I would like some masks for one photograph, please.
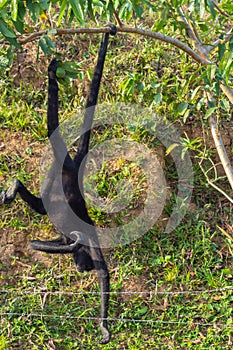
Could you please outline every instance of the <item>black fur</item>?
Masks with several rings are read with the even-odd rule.
[[[58,112],[58,87],[56,73],[58,62],[54,58],[48,68],[48,108],[47,119],[48,135],[53,151],[55,160],[49,173],[46,180],[46,185],[43,191],[42,198],[37,197],[30,193],[24,185],[18,180],[14,181],[12,185],[7,191],[2,193],[2,199],[3,203],[8,204],[13,201],[18,192],[22,198],[35,211],[43,215],[50,213],[50,204],[52,209],[55,194],[57,199],[56,206],[56,214],[59,218],[61,223],[59,227],[61,232],[61,236],[54,240],[43,241],[37,240],[31,241],[31,245],[33,249],[43,251],[49,253],[72,253],[76,264],[80,272],[96,269],[98,274],[101,293],[101,324],[102,338],[101,343],[107,343],[110,339],[110,334],[107,324],[109,293],[109,276],[108,269],[101,250],[98,246],[98,241],[93,222],[90,218],[87,211],[85,200],[82,195],[82,184],[85,159],[88,151],[91,129],[102,75],[109,37],[109,34],[116,35],[116,28],[113,24],[109,24],[110,32],[103,35],[100,49],[98,55],[98,60],[94,70],[93,78],[87,100],[83,125],[77,152],[73,160],[70,156],[65,144],[57,128],[59,127]],[[67,233],[62,229],[67,223],[66,211],[64,209],[64,198],[59,202],[59,193],[57,192],[59,176],[62,176],[62,192],[69,206],[83,224],[79,227],[75,227],[76,235]],[[56,170],[60,167],[62,175]],[[88,232],[87,227],[91,227]],[[83,245],[83,240],[87,243]]]

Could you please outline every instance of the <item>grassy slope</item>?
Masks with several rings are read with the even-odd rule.
[[[32,237],[51,237],[53,230],[48,220],[33,213],[19,198],[9,207],[2,207],[0,228],[1,232],[0,285],[5,292],[0,293],[1,313],[0,330],[0,349],[188,349],[231,349],[233,340],[232,321],[232,291],[208,293],[207,290],[232,286],[232,257],[229,243],[216,229],[217,224],[230,221],[231,209],[226,201],[207,187],[199,171],[195,168],[195,187],[193,199],[193,209],[189,211],[180,226],[173,232],[169,234],[162,233],[162,222],[140,239],[129,245],[113,249],[105,253],[111,275],[111,291],[116,292],[130,292],[151,291],[151,294],[112,294],[110,308],[110,325],[113,335],[111,343],[102,347],[98,345],[99,330],[97,320],[88,320],[88,317],[99,317],[99,296],[91,293],[74,295],[64,294],[36,294],[32,291],[52,292],[99,292],[95,273],[81,275],[77,273],[71,257],[49,256],[32,252],[29,247],[29,242]],[[6,186],[10,177],[18,177],[34,191],[38,188],[39,172],[37,168],[46,140],[46,102],[44,88],[36,88],[31,84],[21,85],[17,89],[9,79],[4,81],[1,86],[0,116],[1,120],[1,168],[0,173],[1,187]],[[153,95],[148,80],[158,78],[154,71],[146,68],[155,53],[149,45],[145,49],[145,42],[138,43],[136,49],[132,38],[121,44],[129,50],[123,54],[118,44],[117,58],[110,54],[105,73],[101,99],[107,101],[143,102],[148,103]],[[174,71],[179,72],[180,64],[174,59],[171,71],[165,68],[170,56],[161,49],[165,85],[163,102],[159,109],[159,113],[165,113],[172,120],[172,100],[176,99],[186,78],[180,74],[175,81]],[[71,114],[75,106],[82,103],[82,95],[86,89],[83,82],[77,90],[73,87],[63,91],[61,114],[65,118]],[[166,213],[170,213],[176,191],[173,185],[177,181],[174,166],[166,159],[166,176],[171,188],[171,194],[166,206]],[[123,83],[128,79],[126,68],[130,72],[136,74],[143,72],[143,76],[136,76],[135,87],[140,80],[146,80],[146,87],[142,95],[140,86],[136,90],[128,91]],[[99,224],[104,225],[106,217],[98,212],[92,211],[93,219]],[[201,290],[201,294],[166,294],[166,291]],[[154,320],[152,322],[123,322],[118,319]],[[40,66],[42,81],[46,80],[44,68]],[[124,132],[120,129],[112,131],[122,137]],[[139,133],[134,137],[143,140],[144,135]],[[83,66],[92,63],[92,58],[88,61],[84,61]],[[101,142],[101,136],[96,133],[97,142]],[[191,66],[190,72],[186,72],[187,76],[192,76]],[[157,291],[165,294],[152,294]],[[136,51],[141,53],[139,59]],[[184,97],[189,98],[188,91]],[[84,58],[85,47],[82,52]],[[28,317],[30,313],[35,315]]]

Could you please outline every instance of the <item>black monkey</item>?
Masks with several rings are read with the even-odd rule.
[[[3,203],[7,204],[11,203],[18,193],[25,202],[34,210],[42,215],[49,214],[49,215],[60,231],[60,237],[53,240],[43,241],[37,240],[31,241],[31,248],[49,253],[72,253],[76,264],[80,272],[96,269],[98,274],[101,293],[101,326],[102,338],[101,343],[107,343],[110,339],[110,333],[108,329],[107,323],[109,296],[109,272],[101,250],[98,244],[98,240],[93,221],[90,218],[87,211],[85,200],[82,194],[83,188],[83,176],[85,161],[88,152],[91,128],[101,80],[107,49],[109,34],[116,35],[116,28],[113,24],[108,24],[110,29],[108,33],[103,34],[102,40],[87,100],[83,124],[77,152],[74,159],[71,158],[59,131],[58,108],[58,87],[56,75],[58,64],[57,60],[53,59],[48,68],[48,103],[47,118],[48,134],[54,155],[54,161],[46,179],[41,198],[33,195],[27,189],[19,180],[15,180],[11,187],[5,192],[2,193],[2,199]]]

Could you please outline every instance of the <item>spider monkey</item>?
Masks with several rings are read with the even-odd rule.
[[[98,240],[93,221],[89,217],[84,198],[82,194],[83,186],[83,176],[85,161],[88,152],[91,129],[101,81],[107,49],[109,34],[116,35],[116,27],[112,24],[108,24],[109,32],[103,34],[97,62],[94,71],[89,93],[87,99],[81,135],[79,141],[77,152],[73,159],[69,155],[68,151],[59,131],[58,108],[58,87],[56,75],[58,63],[55,57],[51,62],[48,68],[48,98],[47,119],[48,135],[54,156],[54,161],[46,179],[46,184],[43,190],[41,197],[37,197],[30,193],[24,185],[19,180],[15,180],[9,189],[1,194],[3,204],[8,204],[12,202],[18,193],[25,202],[34,210],[43,215],[49,214],[51,216],[55,215],[55,222],[58,217],[58,228],[61,234],[57,239],[44,241],[36,240],[31,241],[31,245],[33,249],[49,253],[72,253],[79,272],[97,270],[101,294],[101,325],[102,338],[100,342],[103,344],[109,342],[111,335],[107,323],[109,296],[109,272],[101,250],[98,244]],[[67,207],[74,214],[78,221],[79,227],[75,226],[77,222],[68,222],[68,228],[73,228],[74,232],[67,231],[67,222],[70,218],[66,211]]]

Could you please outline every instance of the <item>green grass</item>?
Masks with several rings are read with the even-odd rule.
[[[163,233],[164,224],[174,205],[176,198],[177,173],[170,156],[165,157],[164,171],[170,190],[162,217],[152,229],[142,237],[128,245],[104,251],[111,275],[110,319],[109,323],[112,334],[112,341],[103,347],[97,343],[100,338],[99,319],[99,289],[95,272],[82,274],[77,272],[71,257],[45,255],[33,252],[29,247],[29,241],[34,238],[44,239],[55,235],[49,220],[34,213],[18,198],[9,206],[1,206],[0,239],[0,350],[13,349],[148,349],[231,349],[233,341],[232,314],[233,299],[231,290],[207,292],[232,286],[232,243],[218,231],[217,225],[232,224],[232,208],[226,201],[208,186],[198,167],[194,163],[194,191],[192,199],[193,206],[178,227],[171,233]],[[39,183],[39,163],[46,141],[46,103],[44,90],[37,91],[29,84],[15,88],[9,78],[0,88],[0,98],[1,144],[0,189],[6,188],[12,178],[20,178],[34,193],[38,193]],[[141,98],[145,105],[151,104],[157,88],[149,83],[155,72],[142,70],[154,56],[156,48],[149,46],[140,51],[142,61],[134,59],[135,51],[133,47],[123,56],[121,50],[116,58],[109,54],[100,101],[138,102]],[[122,224],[137,206],[143,206],[143,196],[146,189],[143,172],[139,172],[138,165],[120,158],[105,164],[101,170],[90,179],[97,182],[97,188],[101,197],[113,201],[119,196],[115,187],[118,182],[124,180],[131,181],[134,190],[131,205],[118,215],[108,215],[102,210],[90,207],[90,212],[94,221],[102,227]],[[166,115],[171,120],[177,119],[177,115],[172,119],[172,112],[177,95],[179,102],[188,93],[185,89],[185,78],[194,79],[194,73],[188,64],[187,71],[181,73],[177,80],[172,72],[180,70],[174,60],[173,71],[167,70],[163,82],[164,99],[157,112]],[[98,128],[92,132],[92,145],[98,144],[113,137],[128,138],[147,144],[155,152],[159,142],[141,128],[127,130],[118,124],[110,128]],[[75,86],[61,89],[61,120],[71,116],[76,105],[83,104],[81,83],[75,96]],[[120,71],[121,75],[120,87],[113,83]],[[166,64],[170,58],[164,54],[162,64]],[[144,91],[140,83],[143,78],[145,86]]]

